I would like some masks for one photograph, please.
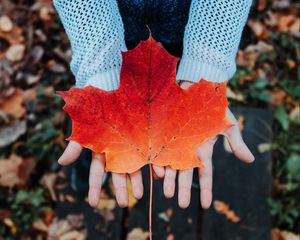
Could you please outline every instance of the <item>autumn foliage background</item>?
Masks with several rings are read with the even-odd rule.
[[[55,211],[56,202],[62,200],[54,193],[56,178],[62,174],[56,161],[65,146],[66,116],[62,110],[63,100],[53,93],[57,90],[68,90],[74,82],[74,78],[70,72],[69,67],[71,52],[68,40],[54,10],[50,0],[13,1],[3,0],[0,3],[0,239],[6,239],[45,238],[53,231],[59,231]],[[262,0],[254,2],[247,25],[245,28],[237,59],[238,69],[234,77],[229,83],[227,96],[232,106],[242,106],[272,109],[274,120],[272,124],[273,136],[272,144],[261,145],[259,151],[272,151],[273,192],[272,197],[268,199],[273,220],[273,231],[274,239],[279,236],[286,237],[288,232],[299,232],[300,213],[299,206],[300,156],[299,134],[300,68],[299,32],[300,20],[297,16],[300,6],[296,1],[282,0]],[[73,226],[65,219],[64,221],[70,225],[70,229],[84,235],[83,227]],[[73,201],[69,198],[65,201]]]

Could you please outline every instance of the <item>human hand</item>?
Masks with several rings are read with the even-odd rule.
[[[99,202],[101,189],[102,185],[102,181],[105,171],[105,155],[97,153],[92,153],[92,159],[90,168],[89,179],[89,188],[88,199],[90,206],[95,207],[97,206]],[[128,196],[127,187],[126,174],[112,173],[113,184],[117,201],[120,207],[124,207],[128,206]],[[58,163],[62,165],[68,165],[76,161],[80,154],[82,150],[82,146],[78,143],[74,141],[70,141],[61,157],[59,158]],[[138,199],[142,198],[143,194],[143,188],[142,175],[140,170],[139,170],[129,175],[132,186],[133,196]],[[164,177],[164,168],[157,166],[153,166],[153,169],[156,176],[160,178]]]
[[[200,145],[197,149],[197,155],[201,160],[205,168],[199,169],[199,174],[200,196],[201,204],[203,208],[207,208],[211,205],[212,199],[212,160],[213,148],[215,143],[218,137],[216,136],[209,139],[205,142]],[[237,158],[246,163],[250,163],[254,161],[254,157],[244,142],[241,135],[238,125],[237,121],[230,110],[227,108],[227,120],[234,125],[223,132],[221,134],[225,136],[229,142],[232,151]],[[189,206],[191,195],[191,188],[193,176],[193,169],[189,169],[187,170],[180,170],[178,173],[178,203],[181,208],[185,208]],[[175,182],[177,171],[170,168],[171,167],[166,167],[165,171],[164,184],[163,182],[164,193],[167,198],[170,198],[174,196],[175,188]],[[180,86],[185,89],[194,84],[188,81],[181,81]]]

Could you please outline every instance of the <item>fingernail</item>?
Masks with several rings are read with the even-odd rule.
[[[61,166],[62,165],[62,161],[60,157],[58,160],[58,162]]]
[[[120,192],[117,192],[116,195],[118,202],[119,206],[123,208],[128,206],[127,205],[128,200],[125,193],[124,192],[124,191]]]
[[[172,198],[174,195],[174,190],[173,186],[171,186],[168,184],[166,184],[165,189],[165,196],[168,198]]]
[[[89,202],[92,207],[96,207],[98,203],[99,200],[98,191],[93,189],[94,190],[90,190],[89,193]]]
[[[254,155],[252,153],[248,147],[247,146],[248,155],[250,156],[249,159],[249,163],[252,163],[255,159]]]
[[[210,207],[212,200],[212,196],[211,191],[207,190],[205,190],[205,189],[201,191],[201,202],[202,208],[207,209]]]
[[[181,208],[187,208],[189,206],[190,198],[190,192],[188,191],[182,191],[179,193],[180,199],[180,200],[179,204]]]

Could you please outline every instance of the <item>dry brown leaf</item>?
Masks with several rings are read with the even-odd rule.
[[[23,92],[24,101],[31,101],[35,99],[36,99],[37,95],[37,89],[35,88],[31,88],[29,89],[28,89],[24,91]]]
[[[272,144],[270,143],[262,143],[258,145],[257,148],[260,154],[261,152],[261,154],[267,152],[271,150]]]
[[[273,89],[269,91],[270,95],[272,96],[271,103],[273,105],[279,105],[287,103],[292,105],[293,106],[297,106],[300,104],[297,101],[290,96],[283,90],[279,88],[273,88]]]
[[[13,154],[7,159],[0,159],[0,186],[8,187],[12,187],[16,185],[20,184],[20,180],[18,175],[19,173],[19,168],[23,160],[21,157],[15,154]]]
[[[86,239],[86,235],[82,232],[80,231],[75,230],[62,234],[59,238],[59,240],[82,240]]]
[[[55,240],[59,239],[60,236],[65,233],[72,230],[72,226],[70,224],[68,220],[64,219],[59,220],[56,218],[55,218],[49,227],[48,234],[48,239]]]
[[[294,233],[278,229],[279,228],[274,228],[276,229],[272,229],[272,240],[299,240],[299,235]]]
[[[9,45],[21,44],[19,43],[24,43],[24,38],[22,29],[16,26],[14,26],[11,31],[7,32],[1,31],[0,29],[0,37],[5,39],[11,44]]]
[[[64,65],[57,63],[55,60],[51,59],[53,60],[49,60],[47,63],[47,65],[48,69],[55,73],[62,73],[66,72],[66,69]]]
[[[166,212],[162,212],[158,214],[158,218],[159,218],[165,221],[165,222],[169,222],[170,220],[171,219],[167,216]]]
[[[48,21],[52,19],[51,12],[51,10],[46,6],[42,6],[40,9],[39,14],[41,19],[45,21]]]
[[[74,196],[67,194],[65,197],[65,199],[69,202],[75,202],[75,200]]]
[[[37,221],[33,222],[33,228],[40,231],[44,232],[48,232],[49,227],[47,226],[43,220],[39,219]]]
[[[4,224],[9,227],[10,230],[13,235],[15,235],[17,232],[17,227],[15,223],[14,223],[12,219],[8,218],[5,218],[3,221]]]
[[[289,30],[293,36],[294,36],[299,38],[300,36],[300,29],[299,31],[300,27],[300,18],[298,17],[294,23],[290,26]]]
[[[286,62],[289,68],[291,69],[295,68],[297,64],[296,63],[293,59],[287,59]]]
[[[233,210],[231,210],[228,204],[222,201],[216,200],[213,203],[213,205],[216,211],[221,214],[225,215],[228,220],[233,222],[236,223],[240,222],[240,219]]]
[[[265,53],[270,52],[274,50],[274,47],[273,46],[269,44],[264,41],[260,40],[259,42],[258,40],[258,43],[247,46],[247,48],[243,51],[248,52],[252,52]]]
[[[270,1],[272,2],[272,7],[276,9],[286,9],[290,7],[291,5],[291,0],[274,0]]]
[[[6,51],[5,56],[7,59],[13,62],[21,61],[24,56],[25,50],[25,45],[23,44],[16,44],[11,46],[10,46],[8,50]]]
[[[21,186],[25,186],[31,175],[34,172],[37,162],[35,158],[31,157],[32,158],[27,158],[23,161],[22,162],[19,168],[18,177],[19,175],[20,183],[17,185]]]
[[[0,19],[0,30],[4,32],[10,32],[13,28],[13,24],[11,20],[8,16],[4,15],[5,16],[1,16]]]
[[[255,65],[258,54],[257,52],[250,52],[239,50],[237,56],[237,64],[238,66],[247,67],[254,67]]]
[[[22,135],[26,132],[26,123],[25,121],[21,121],[17,120],[12,122],[8,125],[4,125],[0,127],[0,147],[4,147],[14,142]]]
[[[267,5],[267,0],[259,0],[257,5],[257,9],[258,11],[262,11],[266,9]]]
[[[299,32],[300,26],[300,20],[297,16],[293,15],[281,15],[280,17],[279,15],[278,26],[278,31],[281,32]]]
[[[22,90],[18,89],[16,89],[13,94],[6,98],[3,98],[0,102],[0,111],[2,111],[12,115],[13,116],[18,119],[22,117],[25,113],[26,111],[24,107],[23,106],[24,98]]]
[[[226,94],[227,98],[236,100],[242,102],[245,100],[244,96],[242,94],[233,92],[233,90],[229,87],[227,87],[226,92]]]
[[[175,240],[175,238],[173,234],[168,234],[167,239],[165,240]]]
[[[276,27],[278,23],[278,13],[275,13],[271,11],[267,12],[267,17],[264,22],[265,22],[266,25],[270,27]]]
[[[98,209],[103,210],[105,209],[110,210],[110,211],[115,209],[116,207],[116,201],[113,199],[100,199],[99,203],[97,207]]]
[[[116,200],[112,198],[109,198],[109,197],[105,191],[106,190],[102,189],[100,195],[100,200],[97,207],[98,209],[103,210],[105,209],[111,211],[115,209],[116,207]]]
[[[268,39],[271,34],[269,30],[265,27],[263,23],[257,20],[251,19],[249,19],[247,23],[256,37],[256,38],[261,39]]]
[[[128,234],[126,239],[129,240],[144,240],[148,239],[148,238],[150,235],[148,231],[144,231],[143,229],[139,228],[135,228],[131,230]]]
[[[300,121],[300,107],[298,106],[297,106],[293,108],[289,114],[290,120],[294,122],[299,123]]]
[[[238,122],[238,126],[241,132],[244,130],[244,126],[245,118],[243,115],[240,115],[237,121]]]
[[[23,159],[19,156],[15,154],[13,154],[7,159],[0,159],[0,186],[8,187],[12,187],[16,185],[18,186],[22,186],[26,185],[27,182],[36,165],[36,162],[34,158]]]

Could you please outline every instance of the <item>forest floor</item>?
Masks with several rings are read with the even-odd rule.
[[[78,239],[84,239],[85,230],[80,225],[81,217],[71,216],[64,219],[58,219],[55,212],[56,201],[75,201],[69,196],[56,196],[55,189],[62,187],[55,181],[64,175],[56,162],[65,146],[66,115],[62,110],[63,100],[55,94],[55,90],[68,90],[75,82],[69,68],[71,53],[69,42],[50,0],[25,1],[21,0],[3,0],[0,6],[0,239],[44,239],[54,233],[66,237],[74,236]],[[299,65],[300,59],[299,37],[300,20],[297,16],[300,6],[296,1],[284,0],[259,0],[254,3],[245,29],[237,59],[238,69],[234,77],[228,84],[227,96],[232,106],[245,106],[272,109],[274,118],[272,126],[273,134],[273,144],[263,144],[258,146],[260,152],[272,150],[273,196],[268,200],[272,217],[273,239],[293,239],[300,229],[299,183],[300,179],[300,136],[299,132],[300,122],[300,69]],[[116,203],[107,198],[99,208],[112,209],[116,207]]]

